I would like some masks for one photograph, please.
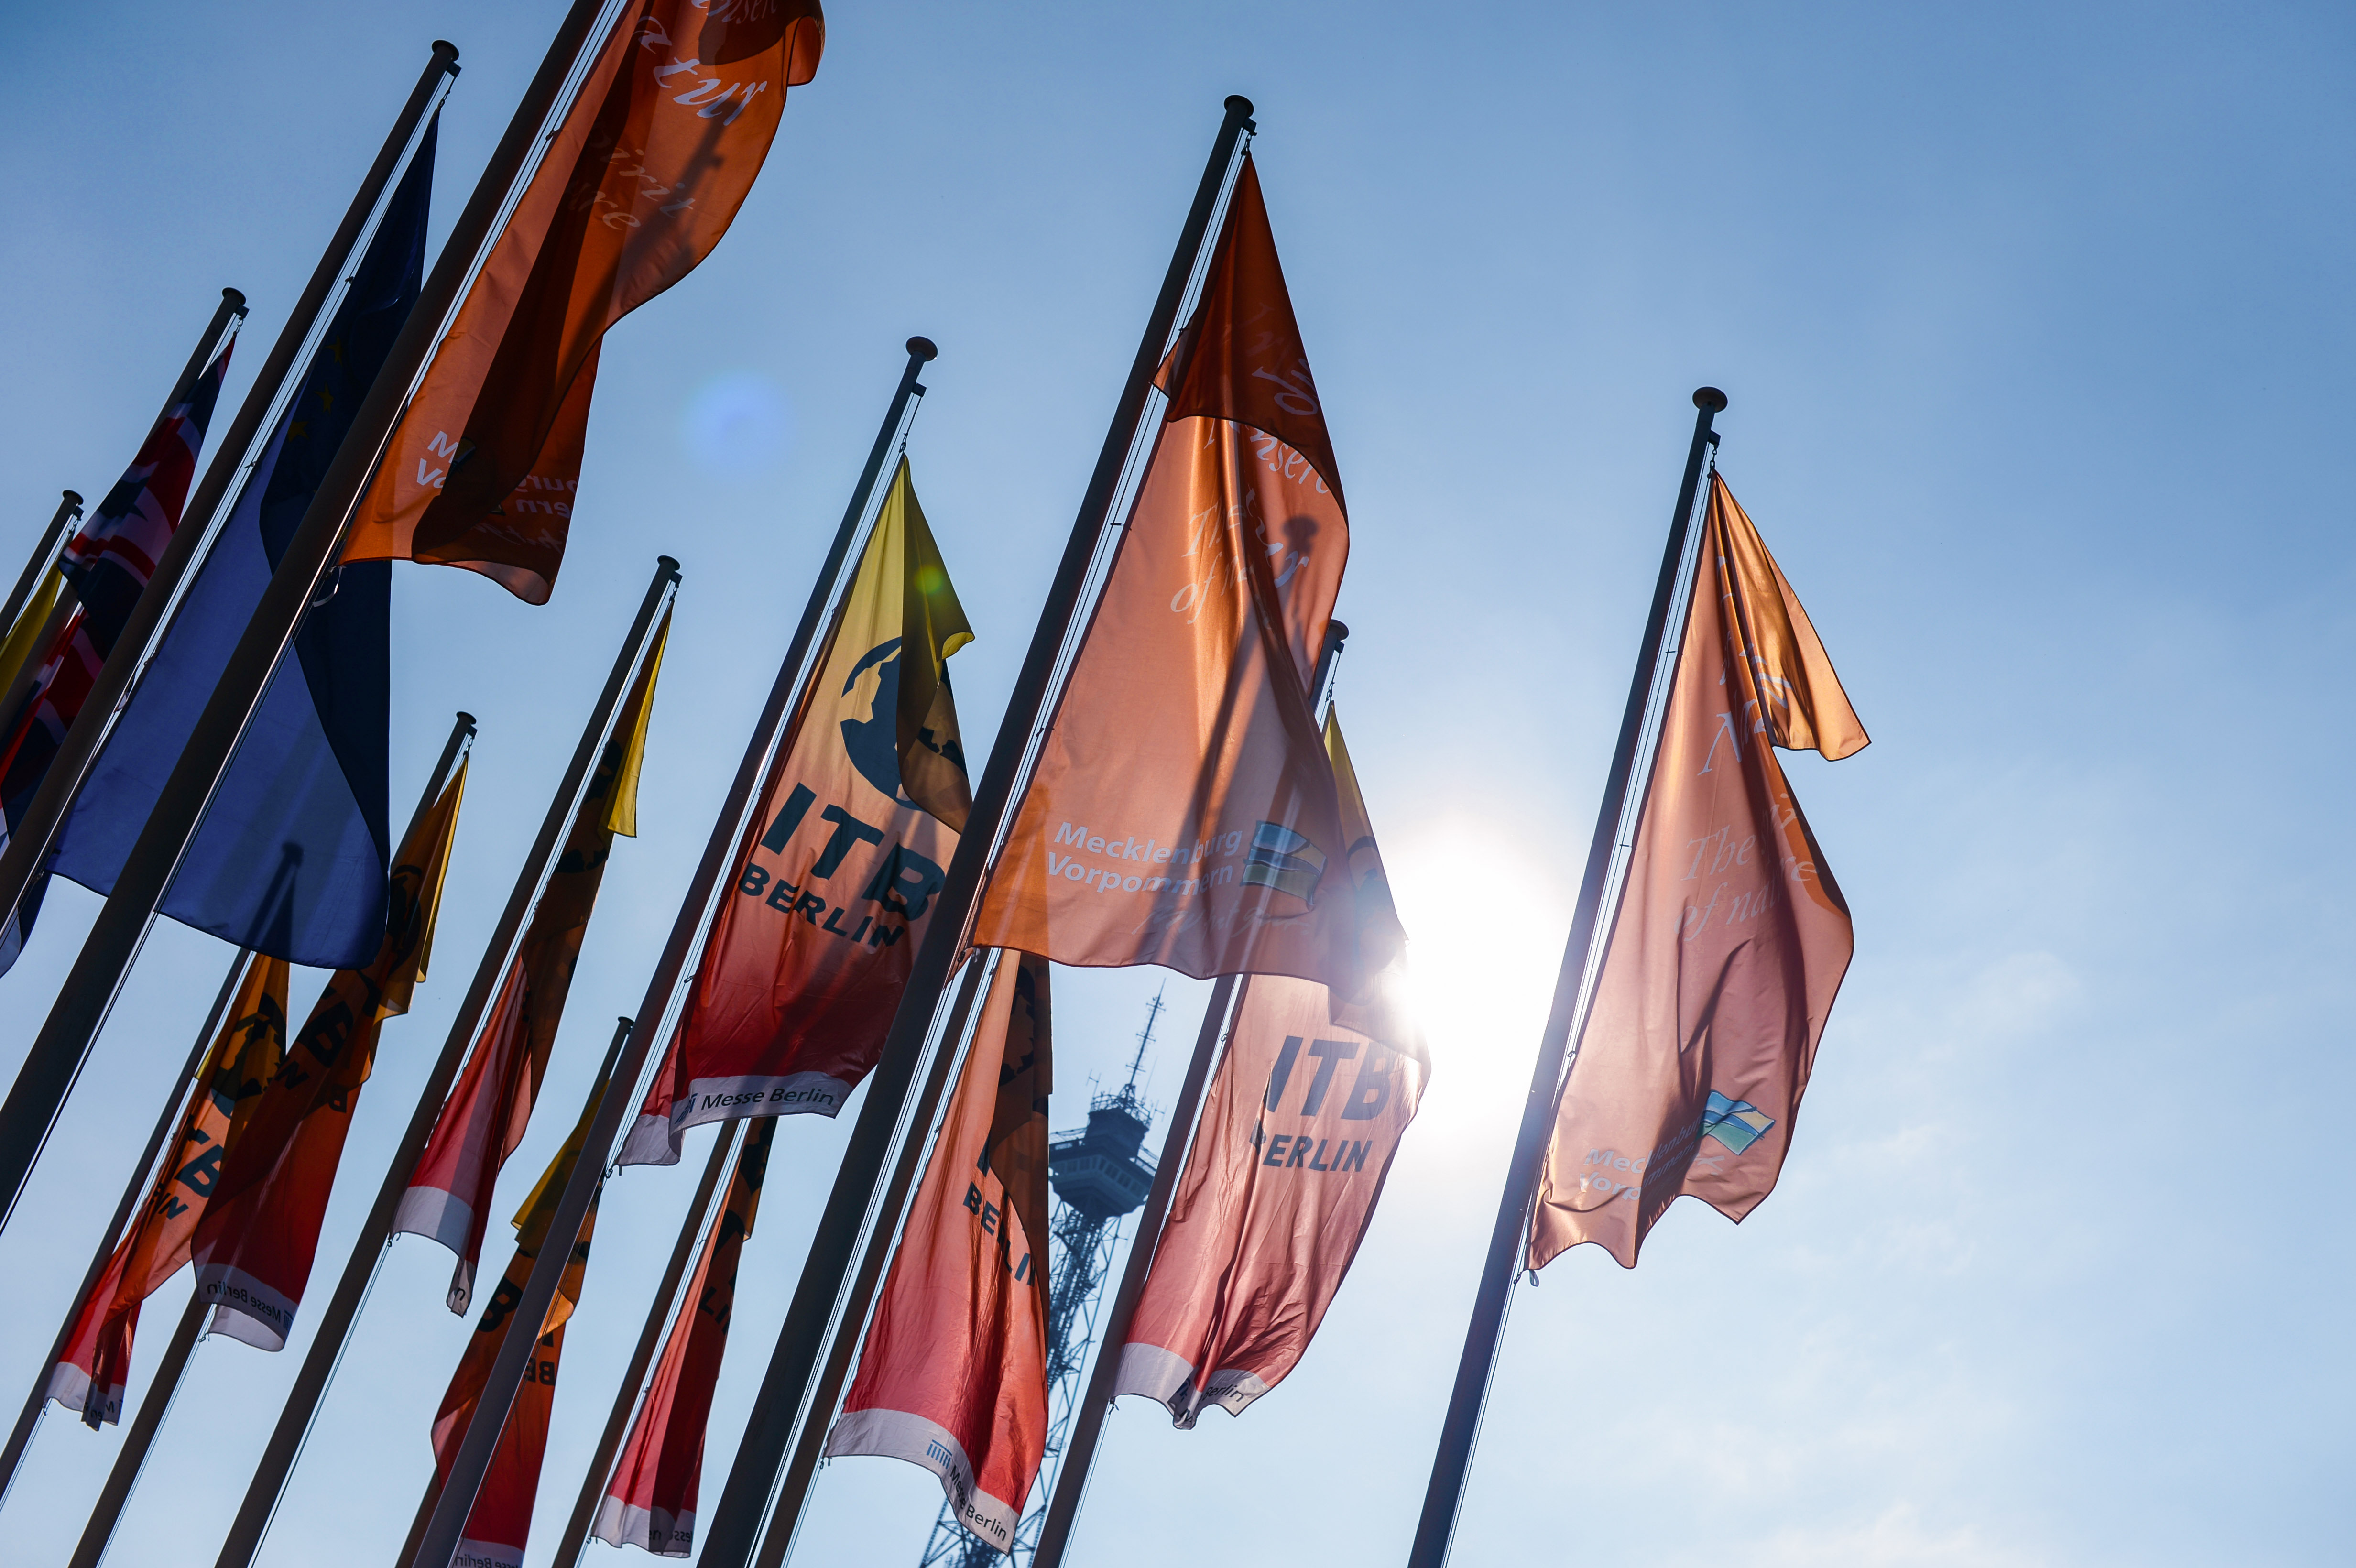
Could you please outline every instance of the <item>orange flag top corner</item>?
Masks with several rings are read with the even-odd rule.
[[[600,343],[609,326],[691,272],[725,234],[762,166],[780,121],[787,89],[811,80],[825,44],[819,0],[718,5],[709,0],[631,0],[594,53],[577,97],[562,119],[395,431],[351,527],[345,560],[413,560],[478,571],[531,603],[546,603],[561,565],[577,495]]]

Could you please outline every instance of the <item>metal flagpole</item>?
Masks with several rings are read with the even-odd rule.
[[[49,1353],[38,1368],[29,1394],[0,1456],[0,1502],[4,1502],[44,1406],[53,1371],[66,1350],[81,1307],[105,1270],[135,1207],[153,1183],[155,1166],[166,1142],[183,1116],[197,1072],[237,990],[252,950],[240,949],[233,957],[216,998],[193,1043],[175,1093],[166,1099],[147,1142],[143,1158],[134,1167],[110,1226],[103,1232],[82,1284],[70,1301]]]
[[[1231,1019],[1231,1001],[1239,1008],[1237,976],[1223,975],[1216,981],[1179,1095],[1170,1113],[1163,1146],[1118,1290],[1103,1323],[1087,1388],[1080,1403],[1032,1563],[1033,1568],[1053,1568],[1061,1563],[1087,1483],[1105,1415],[1109,1407],[1122,1344],[1148,1272],[1164,1217],[1183,1165],[1189,1133]]]
[[[629,1422],[659,1346],[671,1307],[710,1213],[712,1197],[751,1118],[741,1118],[725,1123],[713,1144],[665,1271],[653,1297],[645,1326],[587,1470],[574,1509],[555,1551],[554,1568],[572,1568],[585,1548],[616,1456],[626,1435]],[[413,1533],[422,1532],[425,1516],[423,1508]],[[695,1311],[694,1302],[681,1304],[682,1316]]]
[[[761,784],[773,746],[802,688],[801,674],[861,517],[865,514],[891,446],[915,397],[923,393],[916,375],[938,352],[931,341],[912,336],[905,368],[713,827],[638,1011],[645,1027],[629,1040],[616,1081],[635,1087],[721,882],[732,864],[743,818]],[[441,1568],[452,1555],[530,1353],[531,1340],[509,1338],[495,1360],[482,1399],[471,1418],[423,1541],[407,1560]],[[617,1142],[628,1096],[607,1093],[584,1147],[597,1155],[576,1169],[552,1223],[552,1242],[536,1262],[516,1312],[543,1318],[561,1278],[562,1259],[578,1235],[594,1185],[595,1169]]]
[[[0,923],[16,909],[82,784],[137,669],[161,627],[178,584],[206,546],[209,522],[240,470],[287,374],[443,80],[457,74],[455,46],[436,40],[429,61],[229,426],[113,648],[110,653],[0,858]]]
[[[1706,386],[1695,391],[1696,425],[1595,827],[1564,958],[1534,1071],[1410,1557],[1410,1568],[1442,1568],[1448,1556],[1521,1251],[1538,1167],[1551,1122],[1617,835],[1627,799],[1640,731],[1650,699],[1707,451],[1715,442],[1713,417],[1728,405],[1724,393]]]
[[[848,1300],[843,1305],[820,1379],[811,1396],[809,1418],[805,1422],[755,1560],[755,1568],[781,1568],[798,1532],[827,1432],[863,1332],[863,1327],[894,1243],[909,1189],[916,1179],[932,1125],[957,1057],[956,1043],[965,1029],[977,997],[985,964],[978,953],[970,958],[917,1107],[914,1110],[868,1238]]]
[[[209,1306],[199,1288],[192,1294],[108,1476],[70,1563],[70,1568],[98,1568],[143,1470],[155,1438],[176,1400],[179,1382],[202,1328],[202,1319]],[[461,751],[473,738],[477,724],[472,715],[459,712],[404,834],[405,842],[451,778]],[[232,980],[241,973],[241,965],[232,965]],[[241,960],[251,956],[249,950],[241,952]]]
[[[588,1104],[602,1104],[616,1080],[616,1064],[634,1025],[629,1017],[620,1017],[588,1095]],[[412,1561],[443,1490],[437,1464],[436,1474],[430,1476],[396,1564]],[[500,1336],[502,1348],[515,1338],[519,1315],[510,1312]],[[537,1328],[521,1338],[526,1345],[537,1345],[543,1332]],[[585,1145],[577,1157],[576,1169],[589,1162],[589,1150]],[[595,1187],[603,1184],[603,1167],[592,1167],[599,1172]],[[545,1323],[545,1305],[541,1317],[532,1320],[536,1323]],[[547,1253],[548,1241],[543,1240],[541,1255]],[[726,1138],[715,1139],[715,1147],[726,1144]],[[498,1424],[505,1430],[504,1413]],[[573,1249],[567,1246],[568,1263]]]
[[[259,1549],[392,1232],[399,1206],[514,947],[563,841],[576,802],[604,748],[614,714],[647,650],[650,629],[680,578],[678,562],[664,555],[657,567],[507,901],[385,1173],[373,1206],[354,1242],[336,1289],[322,1313],[304,1360],[217,1561],[224,1568],[244,1568]]]
[[[238,950],[179,1076],[177,1091],[167,1099],[148,1140],[144,1157],[133,1170],[111,1225],[104,1231],[80,1288],[76,1295],[0,1458],[0,1503],[4,1503],[43,1408],[51,1374],[68,1347],[80,1311],[109,1264],[136,1205],[156,1179],[155,1164],[166,1140],[185,1116],[210,1042],[214,1040],[256,953],[252,949]],[[405,843],[451,776],[460,754],[476,731],[474,716],[459,711],[402,837]],[[292,856],[281,866],[263,901],[266,907],[277,901],[292,872]]]
[[[745,1568],[806,1394],[905,1101],[922,1061],[952,965],[1037,720],[1145,406],[1152,375],[1167,347],[1183,295],[1241,139],[1251,126],[1249,100],[1228,97],[1224,119],[1028,649],[924,939],[921,944],[770,1361],[753,1415],[735,1456],[700,1560],[708,1568]]]
[[[302,615],[340,553],[351,513],[397,421],[412,383],[441,335],[442,326],[528,157],[602,8],[602,0],[575,0],[446,241],[417,300],[318,487],[166,784],[0,1109],[0,1224],[14,1209],[47,1128],[54,1120],[138,944]]]
[[[1079,1404],[1030,1568],[1055,1568],[1062,1562],[1085,1492],[1106,1415],[1110,1408],[1122,1347],[1158,1246],[1161,1227],[1183,1167],[1200,1103],[1220,1053],[1223,1031],[1231,1028],[1230,998],[1237,1014],[1243,1002],[1234,975],[1218,979],[1176,1101],[1168,1115],[1163,1145],[1119,1286],[1101,1326],[1087,1389]],[[1312,710],[1319,710],[1349,631],[1343,622],[1329,620],[1309,694]]]
[[[48,568],[52,565],[69,525],[82,515],[82,496],[69,488],[62,492],[62,498],[0,613],[0,636],[12,629]]]

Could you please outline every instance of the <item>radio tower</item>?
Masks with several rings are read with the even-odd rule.
[[[1155,1174],[1154,1160],[1141,1148],[1152,1117],[1137,1093],[1138,1079],[1164,1000],[1159,991],[1151,1002],[1127,1081],[1118,1092],[1093,1097],[1086,1128],[1061,1134],[1050,1145],[1050,1178],[1055,1198],[1051,1221],[1050,1291],[1046,1341],[1046,1368],[1051,1421],[1033,1501],[1018,1522],[1011,1560],[1016,1568],[1025,1568],[1033,1553],[1081,1389],[1081,1371],[1096,1335],[1098,1311],[1123,1218],[1142,1206]],[[1001,1553],[958,1525],[946,1500],[920,1561],[920,1568],[997,1568]]]

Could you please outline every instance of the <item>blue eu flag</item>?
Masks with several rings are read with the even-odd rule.
[[[383,934],[387,892],[390,563],[378,561],[340,566],[304,619],[160,907],[190,926],[299,965],[359,968],[373,957]],[[62,828],[50,869],[101,893],[110,892],[173,767],[420,291],[437,121],[430,124],[303,379]]]

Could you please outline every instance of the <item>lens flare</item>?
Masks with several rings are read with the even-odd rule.
[[[758,477],[775,468],[786,455],[791,439],[791,411],[783,391],[769,379],[755,370],[726,373],[702,385],[689,398],[680,418],[681,440],[696,466],[717,479],[738,480]]]

